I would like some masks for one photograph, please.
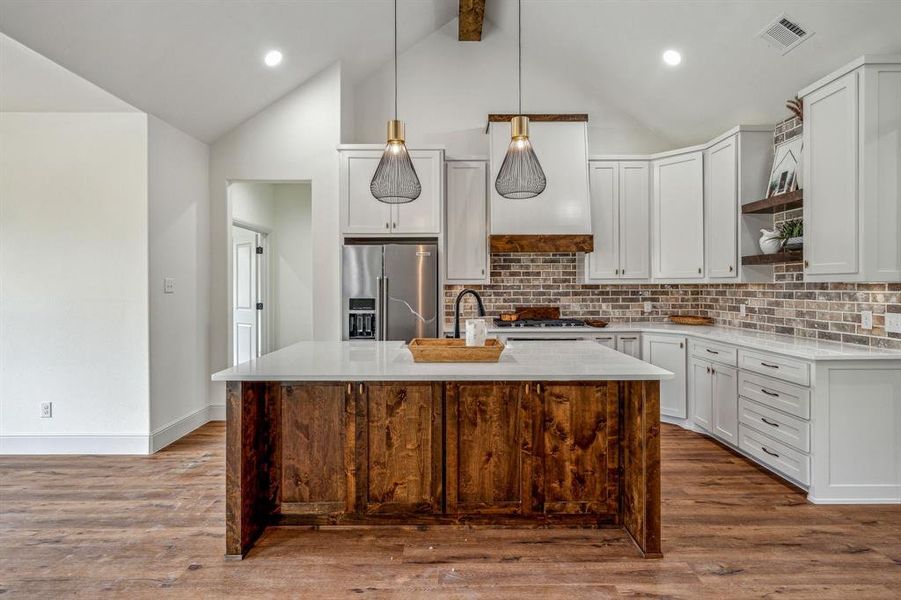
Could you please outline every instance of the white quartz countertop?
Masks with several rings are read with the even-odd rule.
[[[404,342],[353,341],[349,342],[301,342],[212,375],[214,381],[540,381],[664,380],[674,377],[671,372],[589,341],[514,341],[509,341],[498,363],[415,363]]]
[[[812,361],[839,360],[901,360],[901,350],[888,349],[852,344],[848,344],[720,326],[688,326],[665,322],[634,322],[630,323],[611,323],[606,328],[582,327],[561,327],[531,328],[495,327],[489,329],[489,334],[495,336],[540,337],[568,335],[587,338],[614,333],[648,333],[681,334],[692,337],[754,349],[761,350]]]

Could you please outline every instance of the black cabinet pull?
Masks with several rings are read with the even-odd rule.
[[[771,421],[764,417],[761,417],[761,421],[773,427],[779,427],[779,424],[775,422]]]
[[[779,457],[779,455],[767,449],[766,447],[762,446],[761,448],[765,453],[774,457]]]
[[[775,365],[763,362],[759,363],[764,367],[778,369],[780,368],[779,365]]]
[[[774,397],[779,397],[779,393],[772,392],[764,388],[761,388],[761,392],[769,396]]]
[[[719,352],[711,350],[712,349],[707,348],[706,351],[707,352],[711,354],[718,355],[719,353]]]

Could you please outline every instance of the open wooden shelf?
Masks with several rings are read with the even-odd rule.
[[[742,257],[742,264],[747,266],[760,265],[767,265],[802,262],[803,260],[803,250],[797,250],[795,251],[785,251],[772,254],[751,255]]]
[[[742,206],[742,214],[770,214],[794,209],[801,208],[803,204],[803,190],[796,190],[746,204]]]

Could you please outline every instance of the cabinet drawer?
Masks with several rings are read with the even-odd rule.
[[[739,426],[739,449],[787,477],[804,485],[809,485],[809,456],[769,437],[742,423]]]
[[[804,419],[810,419],[810,390],[805,388],[767,377],[740,371],[738,391],[740,396],[750,399],[770,407]]]
[[[789,358],[765,353],[741,349],[738,355],[740,368],[756,372],[804,386],[810,386],[810,374],[809,363]]]
[[[690,350],[692,355],[699,358],[732,366],[737,366],[737,348],[713,342],[690,340],[689,343]]]
[[[810,452],[810,431],[808,422],[788,415],[764,405],[745,398],[739,398],[739,422],[754,428],[765,431],[769,436],[803,452]]]

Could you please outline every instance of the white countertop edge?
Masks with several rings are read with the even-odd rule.
[[[718,325],[706,326],[691,326],[658,322],[635,322],[631,323],[612,323],[603,328],[587,327],[526,328],[496,327],[489,329],[489,335],[527,335],[536,337],[569,334],[602,336],[606,333],[651,333],[679,335],[733,345],[811,361],[901,360],[901,350],[889,349],[798,337],[784,334],[756,331]]]
[[[674,379],[674,374],[668,371],[664,374],[650,375],[637,374],[625,375],[591,375],[521,376],[507,376],[500,378],[487,378],[483,376],[469,375],[440,376],[432,375],[397,376],[375,375],[358,375],[350,378],[346,375],[307,376],[287,375],[242,375],[234,374],[228,375],[223,371],[212,375],[211,381],[294,382],[300,383],[319,382],[415,382],[423,381],[434,382],[483,382],[487,383],[563,381],[569,382],[638,381],[660,381]]]

